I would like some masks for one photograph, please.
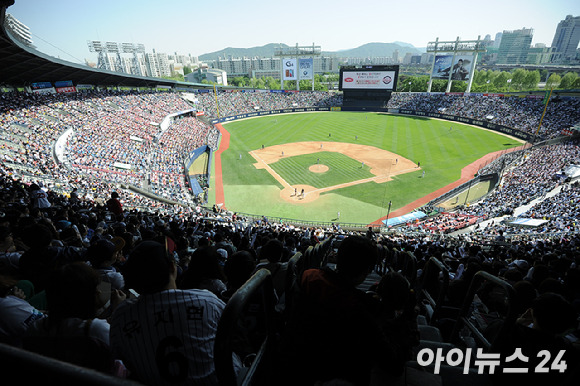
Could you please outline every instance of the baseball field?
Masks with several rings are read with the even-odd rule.
[[[520,141],[494,132],[458,123],[433,119],[363,112],[329,112],[278,115],[234,121],[223,125],[222,141],[212,173],[210,195],[210,204],[222,204],[230,211],[270,216],[325,222],[372,223],[385,216],[390,201],[392,213],[457,181],[462,177],[462,169],[489,154],[520,146]]]

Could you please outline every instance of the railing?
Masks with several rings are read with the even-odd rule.
[[[49,380],[51,384],[66,385],[107,386],[137,386],[142,384],[130,380],[116,377],[109,375],[90,369],[74,365],[4,344],[0,342],[0,363],[2,363],[2,384],[8,385],[17,384],[32,384],[45,383]]]

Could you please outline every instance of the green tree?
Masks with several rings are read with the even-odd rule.
[[[453,81],[451,85],[451,87],[450,91],[453,92],[465,92],[467,89],[467,82],[461,81]]]
[[[521,91],[524,85],[526,77],[528,71],[520,68],[513,70],[512,77],[512,81],[511,86]]]
[[[552,74],[551,74],[546,83],[546,87],[550,89],[553,88],[557,88],[559,85],[561,81],[561,79],[560,75],[554,73]]]
[[[245,84],[244,77],[241,77],[237,76],[239,77],[234,77],[229,80],[229,83],[232,85],[239,87],[244,87]]]
[[[280,88],[280,82],[279,80],[275,80],[274,78],[270,76],[271,77],[266,77],[265,80],[267,88],[271,90],[279,90]]]
[[[413,87],[413,91],[422,92],[426,92],[428,87],[429,77],[430,76],[425,75],[424,76],[420,76],[415,78],[412,85]]]
[[[264,77],[260,77],[262,78],[257,79],[255,87],[259,89],[264,89],[266,84]]]
[[[559,88],[564,89],[572,89],[575,82],[578,78],[578,74],[574,72],[567,72],[561,79],[561,81],[559,85]]]
[[[507,80],[511,78],[511,74],[507,72],[500,72],[493,80],[492,82],[497,91],[502,91],[506,90],[508,85]]]
[[[534,90],[538,88],[538,84],[540,81],[541,76],[539,70],[534,70],[536,71],[528,71],[524,82],[524,88],[530,90]]]
[[[447,85],[448,81],[443,79],[433,79],[433,81],[431,89],[432,92],[445,92],[446,90]]]
[[[183,71],[184,71],[184,75],[186,75],[192,72],[193,72],[191,68],[187,66],[184,66]]]

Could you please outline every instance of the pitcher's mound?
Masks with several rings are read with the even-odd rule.
[[[329,170],[329,167],[325,165],[320,164],[310,165],[309,170],[310,172],[319,173],[323,173]]]

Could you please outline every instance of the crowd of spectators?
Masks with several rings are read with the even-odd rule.
[[[151,339],[159,339],[154,332],[160,322],[163,329],[174,328],[178,315],[163,314],[163,299],[170,299],[176,310],[184,300],[190,309],[199,309],[201,301],[213,310],[211,315],[191,319],[204,326],[202,338],[212,340],[219,317],[231,295],[259,266],[283,267],[294,254],[332,236],[339,252],[329,260],[336,262],[337,270],[305,271],[306,297],[296,310],[298,317],[289,321],[287,344],[281,346],[282,367],[305,362],[291,353],[303,352],[304,339],[296,339],[296,332],[320,333],[320,329],[307,329],[314,323],[323,323],[337,311],[350,309],[349,318],[319,336],[320,340],[308,340],[310,355],[325,352],[324,342],[335,341],[332,354],[311,371],[293,374],[289,379],[294,380],[305,376],[328,380],[340,375],[356,383],[368,382],[374,359],[384,358],[380,369],[398,376],[407,360],[413,360],[410,349],[418,343],[415,316],[416,303],[405,295],[411,288],[406,279],[384,276],[377,288],[378,298],[363,300],[355,288],[380,259],[377,252],[365,254],[369,259],[351,258],[359,255],[361,248],[370,251],[380,244],[383,250],[411,252],[416,257],[418,278],[431,256],[445,262],[454,271],[449,300],[460,303],[470,279],[477,270],[485,270],[514,284],[527,280],[535,289],[533,297],[555,291],[578,316],[578,247],[580,240],[577,235],[548,239],[522,236],[518,241],[485,246],[477,242],[477,236],[412,235],[403,233],[379,234],[331,228],[319,229],[245,218],[226,212],[165,214],[152,210],[135,211],[124,208],[115,215],[107,205],[73,195],[69,197],[45,190],[50,206],[41,208],[35,203],[35,193],[42,189],[14,178],[13,171],[3,165],[0,169],[0,280],[0,341],[42,352],[44,337],[51,336],[50,344],[65,338],[85,334],[99,341],[115,361],[104,368],[94,359],[88,363],[101,371],[133,378],[145,383],[157,382],[168,375],[155,373],[155,348],[131,347],[131,334],[143,334],[148,331]],[[192,371],[193,381],[216,384],[213,363],[200,354],[195,359],[187,358],[195,363],[205,363],[205,372]],[[156,308],[158,314],[138,320],[144,328],[136,330],[129,309],[140,306],[139,315]],[[567,317],[557,335],[573,339],[577,325]],[[109,288],[110,299],[97,300],[97,289]],[[345,359],[362,361],[352,373],[344,363]],[[575,187],[564,192],[573,200],[578,193]],[[350,299],[346,302],[332,303],[332,297]],[[125,300],[134,296],[135,291],[144,300]],[[345,328],[352,323],[362,324],[359,329]],[[405,314],[403,327],[395,320]],[[156,282],[160,274],[170,275],[164,280]],[[407,284],[394,292],[398,281]],[[195,333],[190,338],[194,342],[201,337]],[[190,343],[180,335],[185,348]],[[76,359],[81,360],[88,353],[80,353]],[[278,284],[277,295],[285,289]],[[364,358],[357,354],[368,349]],[[394,302],[385,310],[389,298]],[[169,251],[169,260],[163,257]]]
[[[554,178],[555,174],[566,166],[577,162],[580,157],[580,148],[575,141],[531,149],[521,158],[519,162],[506,172],[502,177],[499,187],[477,204],[463,209],[465,213],[491,218],[506,214],[511,214],[515,208],[525,205],[535,199],[543,196],[556,187],[559,181]]]
[[[204,112],[209,118],[220,118],[259,111],[265,111],[295,108],[320,107],[333,107],[342,105],[342,94],[327,92],[314,91],[290,92],[270,92],[270,90],[259,90],[255,92],[219,92],[217,96],[213,93],[202,93],[196,94],[198,101],[198,109]]]
[[[423,220],[417,220],[416,222],[407,224],[399,230],[403,232],[406,230],[413,232],[421,232],[441,234],[450,233],[457,230],[476,224],[482,217],[455,212],[450,213],[448,212],[442,212],[436,216]]]
[[[543,99],[539,98],[507,96],[455,95],[432,94],[393,93],[386,107],[394,109],[406,109],[482,120],[517,129],[534,135],[538,130],[544,107]],[[552,138],[562,135],[562,130],[568,129],[580,122],[580,98],[570,98],[552,97],[545,113],[538,135],[545,138]]]
[[[27,175],[50,180],[46,184],[67,192],[76,186],[82,194],[101,196],[112,186],[120,184],[134,186],[150,192],[154,196],[187,205],[195,204],[187,179],[185,164],[192,150],[206,143],[215,151],[219,140],[219,131],[198,119],[182,115],[169,119],[169,126],[162,130],[160,125],[171,114],[190,111],[194,108],[177,94],[167,92],[95,91],[69,94],[47,94],[3,93],[0,100],[0,123],[3,129],[0,135],[0,157],[14,169]],[[317,106],[333,106],[340,102],[340,96],[321,92],[287,93],[230,93],[220,92],[217,97],[221,116],[263,110]],[[210,118],[218,116],[214,93],[199,93],[197,108]],[[56,163],[53,153],[54,144],[68,129],[73,131],[67,138],[61,161]],[[127,194],[127,202],[154,207],[168,206],[134,194]]]

